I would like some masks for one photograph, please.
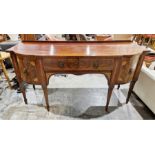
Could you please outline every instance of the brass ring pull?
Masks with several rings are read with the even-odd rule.
[[[28,72],[26,68],[24,68],[23,73],[27,75],[28,75]]]
[[[73,63],[77,66],[79,66],[79,62],[77,62]]]
[[[94,62],[93,65],[94,68],[98,68],[99,66],[100,65],[96,62]]]
[[[133,68],[130,68],[128,73],[131,74],[133,70],[131,69]]]
[[[64,62],[60,61],[59,63],[58,61],[58,65],[60,68],[64,68]]]

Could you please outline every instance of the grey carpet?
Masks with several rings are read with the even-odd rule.
[[[21,94],[17,94],[15,90],[11,90],[3,86],[4,89],[1,95],[2,100],[0,100],[0,119],[25,119],[23,120],[32,119],[38,120],[43,119],[62,119],[66,120],[71,119],[82,119],[113,120],[117,119],[118,120],[138,120],[143,119],[129,101],[129,104],[125,104],[125,97],[123,93],[119,89],[119,92],[116,88],[113,92],[109,107],[109,113],[106,113],[104,109],[106,104],[107,84],[105,77],[102,75],[86,75],[78,76],[72,75],[68,75],[67,78],[60,76],[55,76],[51,77],[49,86],[48,87],[48,91],[50,107],[50,113],[44,107],[45,103],[43,95],[42,90],[39,85],[35,91],[34,91],[31,85],[29,85],[27,91],[28,105],[25,105]],[[7,86],[6,81],[2,84]]]

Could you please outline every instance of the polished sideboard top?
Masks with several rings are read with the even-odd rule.
[[[135,83],[138,79],[139,74],[142,66],[145,54],[147,51],[145,47],[137,45],[136,43],[128,42],[120,42],[116,41],[106,42],[47,42],[36,42],[21,42],[8,50],[11,54],[12,60],[20,87],[21,91],[22,91],[25,103],[27,103],[26,95],[24,87],[24,82],[31,84],[41,85],[43,89],[45,97],[47,110],[49,110],[49,106],[47,84],[48,86],[50,76],[55,74],[66,73],[76,74],[77,75],[95,73],[100,74],[104,74],[107,79],[109,88],[108,89],[106,108],[106,111],[108,111],[108,107],[113,88],[116,85],[124,84],[130,82],[130,86],[128,96],[126,101],[128,102]]]
[[[130,42],[120,42],[115,41],[105,42],[80,42],[43,42],[34,41],[30,42],[21,42],[15,46],[9,49],[8,51],[13,51],[17,54],[27,55],[42,56],[125,56],[130,55],[128,56],[139,54],[143,52],[146,48],[142,46],[137,45],[136,43]]]

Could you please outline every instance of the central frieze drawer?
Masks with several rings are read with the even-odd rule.
[[[47,58],[43,59],[44,70],[49,71],[66,70],[78,70],[82,71],[89,70],[112,70],[113,66],[113,60],[109,58],[110,59],[100,58],[88,58],[78,57],[74,58]]]

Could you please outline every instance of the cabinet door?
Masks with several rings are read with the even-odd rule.
[[[39,84],[39,81],[37,73],[36,61],[36,57],[26,56],[27,57],[23,56],[17,56],[17,60],[19,65],[20,72],[22,80],[28,83],[33,84]]]
[[[135,56],[128,57],[124,57],[123,60],[121,68],[121,70],[118,81],[120,83],[127,83],[131,81],[133,77],[135,70],[136,69],[139,58],[140,55],[133,55]]]

